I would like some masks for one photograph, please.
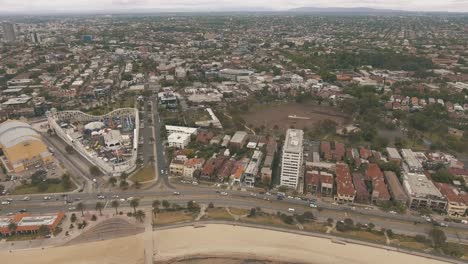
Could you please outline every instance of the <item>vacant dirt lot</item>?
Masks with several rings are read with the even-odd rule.
[[[340,125],[343,124],[348,116],[346,114],[338,112],[334,107],[318,105],[311,103],[306,103],[302,104],[296,103],[286,103],[288,104],[267,105],[263,105],[252,107],[248,114],[242,116],[246,122],[247,126],[252,128],[264,126],[267,129],[273,129],[277,125],[278,129],[284,131],[284,130],[293,126],[299,129],[312,129],[317,122],[328,119],[335,121]],[[292,118],[289,116],[295,116],[298,118]]]

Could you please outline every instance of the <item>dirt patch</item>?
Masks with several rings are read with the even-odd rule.
[[[233,217],[227,212],[225,208],[209,208],[206,210],[206,214],[204,218],[205,219],[224,220],[233,220]]]
[[[249,113],[242,116],[246,122],[247,126],[253,125],[253,127],[264,127],[269,130],[273,129],[277,126],[280,131],[293,127],[300,129],[312,129],[320,121],[328,119],[332,120],[338,123],[338,125],[343,125],[348,117],[345,113],[338,112],[334,107],[318,105],[311,103],[297,104],[299,103],[289,103],[285,104],[281,104],[255,107]]]

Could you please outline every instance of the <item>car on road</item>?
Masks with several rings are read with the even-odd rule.
[[[71,211],[76,210],[76,207],[69,207],[68,210]]]
[[[397,212],[395,211],[389,211],[390,214],[397,214]]]
[[[174,190],[173,195],[180,195],[180,192],[176,191],[175,192]]]
[[[229,194],[226,192],[221,192],[220,195],[222,196],[226,196]]]
[[[443,222],[439,224],[441,225],[439,226],[444,227],[448,227],[448,224]]]
[[[312,208],[317,208],[318,207],[317,204],[313,203],[311,203],[308,205]]]
[[[130,201],[134,199],[134,197],[129,197],[126,199],[126,201]]]
[[[293,208],[288,208],[288,212],[294,213],[295,211],[295,209]]]
[[[255,197],[258,195],[256,194],[251,192],[250,195],[250,196]]]
[[[115,199],[119,198],[119,195],[113,195],[112,198]]]
[[[78,197],[73,199],[75,200],[73,201],[80,201],[82,199]]]
[[[27,209],[21,209],[17,212],[23,213],[27,212]]]
[[[49,196],[45,196],[44,198],[43,196],[43,200],[49,200],[53,199]]]
[[[1,205],[10,205],[11,202],[7,201],[3,201],[2,200]]]
[[[271,196],[271,193],[269,192],[264,193],[269,196]]]
[[[191,183],[194,185],[198,185],[198,182],[194,181]]]
[[[125,202],[127,200],[124,198],[119,199],[120,202]]]
[[[468,224],[468,220],[461,220],[461,223],[464,224]]]
[[[294,199],[294,197],[292,196],[287,196],[288,199]]]
[[[5,215],[9,216],[13,216],[15,214],[12,212],[10,212]]]
[[[105,196],[103,195],[98,195],[97,198],[103,200],[101,199],[105,199]]]

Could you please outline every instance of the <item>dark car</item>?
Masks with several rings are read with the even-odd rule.
[[[20,209],[19,211],[20,213],[24,213],[27,212],[27,209]]]

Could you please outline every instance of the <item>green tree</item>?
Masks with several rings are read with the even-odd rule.
[[[100,216],[102,216],[102,209],[104,208],[104,204],[100,202],[97,202],[95,206],[95,208],[98,212],[99,210]]]
[[[8,228],[8,229],[11,234],[15,234],[18,226],[17,225],[16,223],[13,222],[9,223]]]
[[[117,182],[117,178],[115,177],[110,177],[109,179],[109,183],[114,187],[115,187]]]
[[[45,225],[41,225],[38,230],[38,234],[42,236],[45,236],[50,234],[50,232],[51,232],[49,227]]]
[[[139,222],[143,222],[146,215],[143,210],[139,210],[135,212],[135,217]]]
[[[441,230],[437,228],[433,228],[429,233],[429,235],[431,238],[435,248],[440,248],[445,245],[447,239],[445,234],[444,231]]]
[[[36,185],[37,185],[45,181],[46,180],[47,172],[43,170],[39,170],[35,172],[31,175],[31,184]]]
[[[136,213],[136,209],[139,205],[139,199],[135,199],[137,198],[133,199],[130,201],[130,206],[133,207],[135,215]]]
[[[72,213],[70,219],[70,220],[72,223],[76,222],[77,218],[75,213]]]
[[[65,147],[65,151],[68,153],[66,154],[70,154],[74,153],[74,148],[72,146],[68,145]]]
[[[166,209],[168,209],[170,207],[170,203],[166,200],[163,200],[162,202],[162,206]]]
[[[72,183],[70,177],[67,173],[64,173],[62,176],[62,185],[65,190],[70,190],[72,187]]]
[[[84,216],[84,211],[86,208],[85,204],[84,204],[81,202],[77,204],[76,209],[82,212],[82,216]]]
[[[119,201],[115,200],[114,199],[111,203],[111,206],[115,209],[116,213],[117,216],[118,214],[118,208],[120,205]]]
[[[91,167],[90,165],[89,171],[92,176],[99,176],[101,172],[100,171],[98,167],[94,165],[92,165]]]
[[[156,214],[159,209],[159,207],[161,203],[159,200],[154,200],[152,203],[153,213]]]

